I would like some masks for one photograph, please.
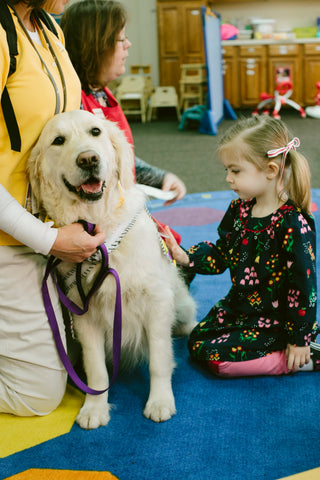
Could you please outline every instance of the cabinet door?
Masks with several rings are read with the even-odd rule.
[[[182,12],[182,29],[181,33],[183,36],[183,41],[182,50],[183,54],[182,63],[204,63],[204,43],[202,23],[201,12],[201,8],[198,3],[189,2],[185,2],[185,4],[181,6]]]
[[[314,105],[316,100],[315,99],[317,92],[316,83],[320,81],[320,44],[304,44],[304,66],[303,70],[304,90],[304,105]]]
[[[177,93],[179,90],[180,66],[181,43],[180,34],[180,27],[181,17],[179,7],[173,3],[163,3],[158,6],[158,28],[159,50],[160,83],[160,85],[175,86]]]
[[[260,101],[260,94],[266,91],[266,70],[265,59],[251,57],[253,58],[240,58],[240,97],[241,105],[246,106],[253,106],[257,105]]]
[[[179,6],[172,3],[163,3],[158,6],[158,23],[159,45],[159,52],[161,57],[179,57],[181,52],[180,51],[180,46],[181,42],[180,37],[180,11]]]
[[[237,47],[225,47],[225,45],[222,49],[222,69],[224,85],[224,98],[229,101],[232,107],[237,108],[240,106],[239,97],[239,83],[237,51]]]
[[[256,106],[260,101],[260,94],[266,91],[267,85],[266,78],[267,80],[266,64],[267,66],[266,57],[266,51],[265,46],[259,45],[250,46],[239,46],[239,58],[240,56],[239,65],[240,87],[240,102],[242,106]]]

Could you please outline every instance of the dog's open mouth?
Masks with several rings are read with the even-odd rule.
[[[101,199],[103,192],[105,188],[105,182],[95,177],[91,177],[82,184],[78,186],[71,185],[64,177],[63,179],[64,183],[70,192],[74,193],[81,198],[86,200],[95,201]]]

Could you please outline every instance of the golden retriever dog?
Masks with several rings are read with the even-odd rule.
[[[174,397],[171,384],[174,361],[172,334],[188,335],[195,324],[195,305],[181,276],[162,250],[156,225],[145,208],[145,197],[141,190],[135,185],[132,172],[133,160],[132,148],[127,142],[123,133],[114,123],[100,119],[88,112],[79,110],[56,115],[44,128],[30,156],[28,171],[33,194],[37,202],[41,217],[48,216],[58,227],[82,220],[98,225],[105,230],[107,239],[116,240],[117,247],[109,253],[109,265],[118,273],[121,284],[122,312],[122,334],[121,363],[131,366],[144,359],[148,359],[150,375],[150,392],[143,414],[157,423],[167,420],[176,413]],[[88,385],[92,388],[101,390],[107,387],[109,380],[106,364],[112,357],[112,339],[115,296],[115,280],[109,274],[91,300],[88,312],[82,316],[74,315],[74,330],[82,347],[83,359]],[[88,394],[77,418],[80,427],[91,429],[107,424],[110,418],[110,406],[108,402],[108,391],[98,396]],[[86,290],[90,287],[100,265],[93,262],[86,278]],[[68,276],[74,265],[63,263],[58,267],[64,277]],[[77,289],[71,287],[68,295],[74,302],[79,303]],[[117,231],[128,230],[117,240]]]

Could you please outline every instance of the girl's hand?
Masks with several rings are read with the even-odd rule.
[[[289,344],[288,343],[286,350],[287,366],[289,371],[295,372],[301,367],[308,363],[310,360],[310,348],[309,346],[303,347],[299,347]]]
[[[175,239],[168,226],[165,226],[165,231],[166,237],[165,241],[171,255],[176,262],[181,265],[185,266],[189,266],[190,261],[188,256],[184,250],[178,245]]]
[[[105,239],[105,235],[103,231],[100,227],[96,226],[93,235],[90,234],[85,231],[83,225],[79,223],[74,223],[76,224],[68,225],[58,228],[58,234],[50,253],[56,257],[64,261],[74,263],[79,263],[90,257],[97,249],[97,247],[103,243]]]

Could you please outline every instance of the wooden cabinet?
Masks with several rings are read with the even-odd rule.
[[[267,86],[266,75],[266,46],[239,46],[239,68],[240,90],[240,101],[242,106],[250,106],[260,102],[260,93],[266,91]]]
[[[254,107],[260,102],[260,93],[265,92],[274,94],[276,74],[283,72],[284,77],[289,73],[293,86],[292,99],[302,106],[314,105],[317,91],[316,84],[320,79],[320,42],[318,43],[288,43],[261,45],[240,45],[234,46],[222,44],[224,83],[225,97],[234,108],[243,107]]]
[[[206,2],[201,0],[183,1],[179,0],[173,1],[165,0],[167,1],[157,0],[159,56],[160,85],[165,86],[174,86],[179,93],[179,82],[181,74],[180,69],[180,64],[193,63],[191,64],[205,63],[204,47],[201,12],[201,8]]]
[[[303,75],[304,97],[306,105],[315,105],[315,97],[317,93],[316,83],[320,81],[320,44],[303,44]]]

